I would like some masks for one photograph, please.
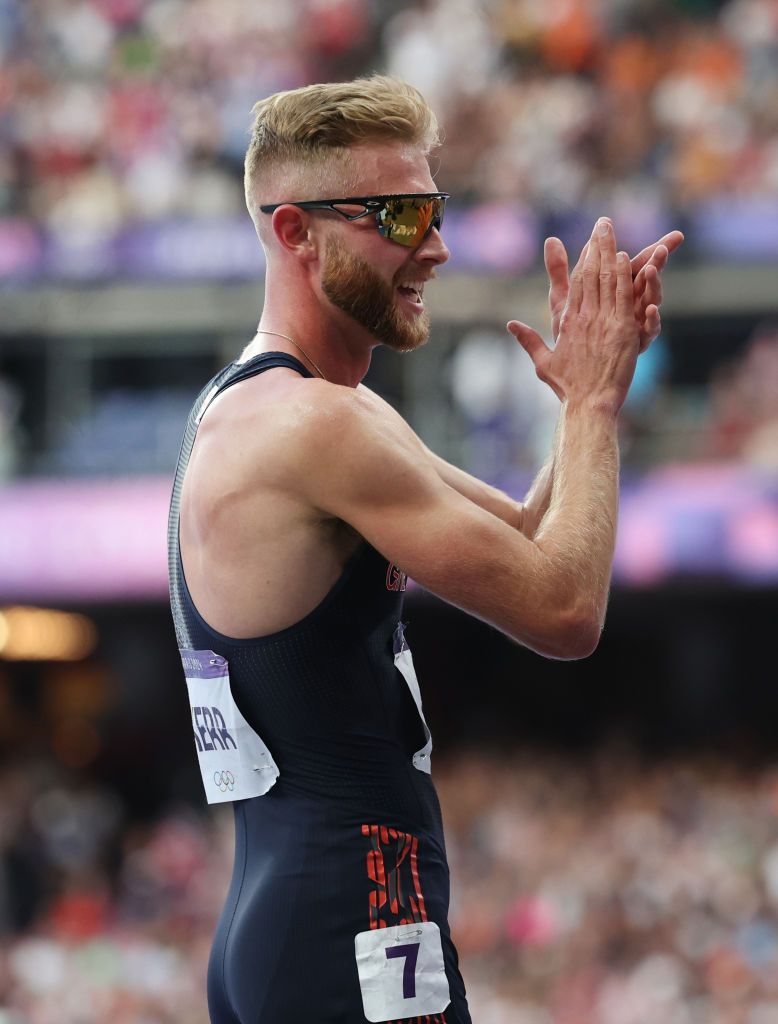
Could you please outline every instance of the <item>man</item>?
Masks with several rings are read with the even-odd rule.
[[[214,1024],[357,1024],[366,1020],[466,1024],[471,1020],[447,922],[448,872],[439,806],[430,775],[431,741],[400,617],[406,573],[434,593],[484,619],[544,656],[585,657],[597,644],[605,613],[615,536],[618,464],[616,421],[640,351],[659,330],[660,271],[682,236],[674,232],[630,262],[617,248],[611,223],[601,218],[568,282],[565,248],[554,238],[545,246],[556,347],[551,351],[533,329],[514,320],[508,325],[562,403],[554,453],[522,505],[432,455],[397,413],[360,384],[377,343],[408,352],[428,339],[424,289],[449,254],[440,234],[445,199],[432,180],[427,157],[437,141],[435,117],[417,91],[394,79],[378,77],[343,84],[315,85],[260,101],[246,163],[246,200],[267,256],[266,298],[258,333],[240,357],[205,387],[190,416],[175,483],[170,522],[171,601],[190,694],[196,747],[209,801],[234,800],[236,828],[235,870],[211,956],[208,986]]]

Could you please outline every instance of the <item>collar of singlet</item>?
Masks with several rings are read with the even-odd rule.
[[[240,380],[245,376],[251,376],[266,369],[278,367],[285,367],[296,371],[306,378],[311,378],[315,376],[299,359],[285,352],[265,352],[252,357],[242,363],[236,362],[232,364],[236,371],[237,376]],[[233,382],[232,376],[229,383]]]

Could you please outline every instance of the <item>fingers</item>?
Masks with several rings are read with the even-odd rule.
[[[648,306],[653,304],[657,306],[661,304],[663,292],[660,273],[653,264],[648,264],[639,275],[640,283],[638,289],[633,289],[636,298],[640,303],[640,310],[643,315]],[[637,280],[634,285],[639,285]]]
[[[632,278],[630,261],[628,256],[625,252],[621,251],[617,254],[616,267],[617,282],[616,287],[616,311],[618,316],[626,322],[634,321]]]
[[[636,299],[643,295],[650,277],[655,283],[655,287],[661,288],[660,278],[669,258],[669,252],[666,246],[657,243],[648,260],[641,269],[634,277],[634,292]]]
[[[645,349],[658,334],[660,326],[658,309],[662,302],[663,294],[661,272],[670,254],[664,245],[657,246],[649,261],[638,274],[633,284],[634,304],[634,314],[640,329],[641,350]],[[648,314],[649,307],[655,307],[655,313],[649,319]]]
[[[664,246],[668,251],[668,255],[678,249],[684,241],[685,237],[681,231],[677,230],[673,230],[660,238],[655,246]]]
[[[633,288],[634,304],[634,315],[640,331],[640,352],[644,351],[659,333],[661,326],[659,311],[663,296],[662,281],[662,272],[668,261],[670,250],[666,241],[676,248],[684,239],[680,232],[674,232],[664,236],[654,247],[647,261],[634,278]],[[637,259],[643,256],[647,250],[643,250]],[[634,268],[635,259],[631,263]]]
[[[570,311],[574,313],[580,310],[590,316],[595,314],[599,306],[600,300],[600,267],[601,263],[600,240],[600,232],[608,231],[607,222],[602,218],[595,224],[583,262],[582,268],[574,270],[571,280],[571,291],[569,305]],[[573,297],[576,292],[576,279],[580,284],[581,303],[576,307]]]
[[[599,287],[598,302],[613,307],[617,302],[616,238],[610,219],[600,217],[571,274],[568,269],[567,253],[561,240],[555,237],[546,238],[544,249],[544,261],[549,278],[549,302],[554,340],[558,335],[561,318],[566,306],[569,313],[578,312],[584,305],[593,311],[596,307],[594,289],[595,278]],[[659,331],[660,322],[659,311],[663,296],[661,276],[671,254],[685,241],[681,231],[674,230],[664,235],[656,242],[644,248],[630,263],[630,271],[633,282],[634,315],[640,330],[641,345],[646,347]]]
[[[642,353],[648,348],[653,340],[659,335],[661,328],[661,321],[658,306],[652,304],[647,307],[644,322],[640,334],[639,352]]]
[[[662,270],[671,252],[677,250],[684,240],[684,235],[676,229],[664,235],[656,242],[646,247],[631,260],[632,278],[636,278],[641,269],[652,259],[659,247],[666,249],[666,253],[663,264],[658,268]]]
[[[605,218],[601,218],[598,223],[598,235],[600,250],[600,271],[599,276],[600,296],[600,304],[610,309],[614,307],[616,299],[616,267],[617,259],[615,234],[611,223]]]
[[[582,249],[577,262],[574,268],[573,267],[573,272],[578,269],[582,269],[584,262],[589,250],[590,242],[592,236],[590,236],[590,240],[586,242]]]
[[[561,302],[563,304],[566,299],[569,286],[569,277],[567,252],[561,240],[555,237],[550,237],[545,240],[544,247],[544,262],[549,279],[549,302],[552,309]]]
[[[519,321],[513,320],[507,323],[507,330],[513,335],[528,354],[537,368],[541,360],[551,352],[541,337],[534,329]]]
[[[567,252],[561,240],[555,237],[546,238],[544,246],[544,262],[549,278],[549,310],[551,319],[552,337],[554,341],[558,335],[560,319],[569,292],[569,277]]]
[[[558,383],[549,372],[550,363],[553,357],[552,351],[535,330],[520,321],[512,320],[506,325],[509,332],[513,334],[532,360],[538,378],[548,384],[560,400],[564,400],[564,394]]]
[[[582,294],[581,290],[582,286],[581,275],[584,270],[584,265],[589,254],[589,250],[597,228],[596,222],[592,232],[586,245],[580,251],[580,256],[578,256],[578,261],[572,269],[570,277],[570,292],[575,292],[575,304],[573,305],[568,301],[569,308],[578,310]],[[573,290],[573,282],[575,282],[575,287]]]
[[[649,278],[655,283],[655,287],[661,288],[660,279],[669,258],[669,252],[664,245],[657,245],[648,261],[634,278],[634,293],[636,298],[644,294]],[[651,299],[647,301],[655,301]]]
[[[552,284],[559,281],[567,285],[568,279],[568,259],[565,247],[559,238],[553,236],[546,239],[544,245],[544,263],[550,280]]]

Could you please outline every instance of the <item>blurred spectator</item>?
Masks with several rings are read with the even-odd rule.
[[[176,1024],[184,1017],[195,1024],[208,1021],[204,998],[205,972],[213,923],[221,902],[220,880],[229,878],[229,815],[216,816],[207,825],[185,810],[172,812],[153,825],[129,821],[117,794],[94,783],[78,782],[50,763],[27,761],[16,770],[6,770],[0,778],[4,812],[0,824],[0,925],[5,936],[0,961],[0,1020],[28,1024],[100,1024],[109,1019],[135,1024],[142,1020]]]
[[[628,750],[604,748],[589,757],[564,757],[538,751],[499,756],[463,750],[436,769],[454,878],[451,923],[460,950],[473,1016],[481,1024],[677,1024],[770,1024],[778,1018],[778,764],[749,768],[700,756],[646,764]],[[6,771],[0,779],[3,813],[0,823],[5,884],[13,852],[24,850],[34,866],[38,901],[35,916],[6,930],[0,961],[0,1015],[14,1024],[102,1024],[105,1020],[206,1023],[205,971],[214,922],[229,875],[232,829],[229,808],[203,818],[179,807],[152,823],[129,821],[115,795],[94,785],[79,787],[46,765],[29,763],[19,772]]]
[[[171,217],[214,217],[241,210],[241,168],[253,102],[272,91],[383,68],[419,85],[439,112],[447,141],[440,182],[465,200],[510,199],[547,211],[627,195],[682,206],[719,194],[775,196],[778,189],[778,20],[772,0],[733,0],[712,4],[591,2],[587,0],[427,0],[394,6],[358,0],[294,0],[286,5],[236,0],[4,0],[0,6],[0,127],[6,155],[0,163],[0,217],[29,216],[52,232],[110,232],[130,221]]]
[[[778,323],[761,325],[751,337],[740,360],[719,367],[712,382],[711,395],[711,423],[707,454],[720,459],[738,459],[757,469],[774,473],[778,470]]]
[[[714,368],[708,387],[669,387],[671,353],[665,337],[660,335],[638,361],[632,387],[618,424],[625,466],[638,471],[666,460],[691,462],[713,460],[738,463],[772,476],[778,472],[778,323],[764,322],[745,338],[737,354]],[[512,493],[521,493],[534,467],[541,463],[549,449],[559,404],[547,386],[538,381],[526,355],[490,328],[466,333],[456,347],[450,362],[450,390],[458,419],[457,430],[463,439],[459,459],[464,467]]]
[[[531,477],[550,452],[559,411],[559,401],[547,385],[538,380],[531,362],[520,347],[492,329],[477,329],[467,333],[457,344],[450,362],[450,389],[461,422],[459,431],[464,438],[460,459],[462,467],[512,493],[522,493]],[[651,462],[663,410],[662,403],[669,360],[666,340],[660,335],[638,361],[632,386],[620,417],[621,449],[627,462],[634,467]]]
[[[482,1021],[523,1021],[541,1024],[642,1024],[660,1019],[705,1024],[753,1024],[778,1013],[778,904],[775,897],[775,863],[778,856],[778,779],[774,767],[754,776],[722,763],[641,764],[627,754],[600,754],[585,766],[547,756],[523,756],[511,762],[476,754],[458,759],[439,781],[450,841],[449,852],[458,896],[451,924]]]
[[[477,329],[465,335],[455,349],[450,366],[451,393],[463,419],[464,446],[461,462],[463,468],[512,492],[519,492],[527,477],[543,462],[551,449],[560,403],[549,387],[538,380],[531,360],[515,341],[491,329]]]

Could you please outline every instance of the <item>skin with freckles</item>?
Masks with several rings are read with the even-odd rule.
[[[410,352],[430,336],[424,296],[449,254],[441,233],[435,228],[412,250],[380,236],[372,216],[349,222],[331,210],[303,210],[276,194],[268,199],[281,204],[262,224],[261,237],[267,253],[265,300],[257,334],[241,355],[240,362],[266,351],[284,351],[301,360],[315,376],[310,380],[287,368],[275,368],[236,385],[217,397],[202,419],[182,490],[180,543],[187,583],[198,610],[213,628],[237,639],[267,635],[298,622],[322,600],[364,540],[425,587],[547,657],[583,657],[596,647],[605,614],[618,510],[618,449],[616,423],[638,356],[659,332],[662,272],[683,236],[673,231],[630,260],[618,251],[612,223],[601,217],[572,272],[562,242],[551,237],[544,245],[554,348],[520,320],[507,325],[560,400],[560,419],[553,451],[521,503],[433,455],[396,411],[361,384],[376,344]],[[319,197],[436,192],[426,152],[407,143],[382,141],[351,147],[347,191],[335,173]]]

